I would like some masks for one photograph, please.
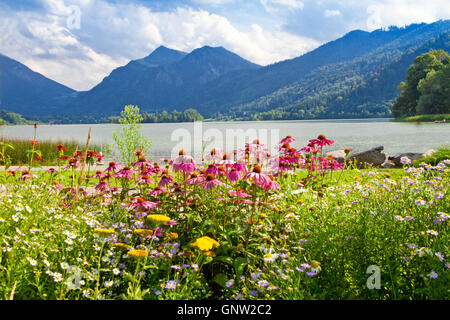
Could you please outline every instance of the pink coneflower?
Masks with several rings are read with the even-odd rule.
[[[201,186],[207,190],[212,189],[219,185],[223,185],[224,183],[217,179],[215,177],[213,174],[207,174],[204,180],[202,181]]]
[[[103,182],[99,182],[101,183],[97,184],[95,188],[96,190],[104,192],[108,186],[107,182],[102,181]]]
[[[153,183],[153,179],[147,175],[140,175],[138,180],[135,182],[145,184],[149,184]]]
[[[242,176],[241,172],[239,170],[238,172],[236,168],[231,168],[231,171],[228,173],[227,178],[232,182],[234,182],[240,180]]]
[[[217,163],[221,166],[225,166],[227,168],[231,167],[235,162],[235,161],[231,159],[231,156],[227,153],[225,153],[222,158],[222,160]]]
[[[184,150],[180,150],[179,155],[170,161],[173,167],[174,172],[182,171],[186,174],[189,174],[195,171],[197,166],[192,156],[187,156]]]
[[[67,169],[74,168],[78,168],[79,165],[79,161],[75,158],[71,158],[69,161],[68,165],[64,168]]]
[[[268,175],[268,181],[264,188],[267,190],[275,191],[280,190],[280,186],[274,179],[273,175]]]
[[[53,168],[49,168],[47,171],[48,173],[53,174],[57,173],[57,170]]]
[[[161,179],[159,183],[158,184],[159,187],[163,187],[169,184],[173,183],[173,180],[171,176],[166,173],[163,173],[161,177]]]
[[[136,162],[132,164],[132,167],[137,167],[141,169],[148,168],[150,168],[149,169],[153,167],[151,162],[146,160],[147,159],[143,156],[140,156]]]
[[[322,165],[324,169],[330,169],[334,171],[335,170],[342,169],[343,165],[344,164],[340,164],[334,159],[330,156],[328,156],[328,157],[322,160]]]
[[[315,144],[311,142],[308,145],[300,149],[300,151],[302,151],[310,153],[316,153],[320,152],[320,149],[316,148]]]
[[[124,168],[120,170],[116,173],[113,176],[113,177],[118,178],[132,179],[134,176],[134,175],[136,172],[129,167],[127,166],[124,167]]]
[[[139,209],[145,211],[151,210],[156,207],[159,203],[159,202],[146,201],[146,200],[141,197],[136,197],[132,199],[130,206],[129,206],[131,210]]]
[[[238,161],[234,164],[233,164],[232,168],[235,168],[238,172],[246,174],[248,173],[248,170],[247,165],[240,160],[241,161]]]
[[[347,156],[351,151],[355,150],[352,148],[348,148],[342,147],[342,149]]]
[[[293,136],[287,136],[280,141],[280,145],[284,145],[282,144],[287,143],[289,144],[294,142],[297,140],[294,138],[291,137]]]
[[[166,192],[165,189],[162,189],[158,186],[156,186],[149,194],[149,196],[156,196],[162,193],[165,193]]]
[[[290,144],[287,142],[283,142],[285,143],[280,143],[279,147],[278,148],[279,152],[280,151],[286,150],[290,148]]]
[[[107,168],[105,170],[106,172],[115,171],[120,167],[120,165],[115,163],[116,162],[109,162],[109,164]]]
[[[325,135],[321,134],[315,139],[309,140],[309,142],[314,144],[318,146],[326,146],[331,145],[335,142],[334,141],[327,139],[326,139]]]
[[[250,195],[246,193],[245,193],[243,189],[239,189],[235,191],[233,190],[228,191],[229,195],[242,198],[247,198],[252,196]]]
[[[160,167],[158,163],[156,162],[153,163],[153,168],[152,172],[156,174],[162,172],[164,169]]]
[[[210,161],[217,162],[215,161],[220,161],[222,159],[224,152],[220,150],[213,148],[210,152],[205,158]]]
[[[19,179],[19,180],[23,180],[23,181],[30,178],[36,177],[36,174],[34,173],[30,173],[29,171],[25,170],[21,172],[23,173],[22,174],[20,178]]]
[[[103,180],[104,177],[108,175],[109,174],[104,173],[101,171],[96,171],[96,173],[90,177],[96,178],[100,178],[100,180]]]
[[[249,179],[249,178],[253,179],[253,180],[257,186],[264,188],[267,183],[269,182],[270,178],[268,178],[268,176],[262,173],[261,167],[259,165],[255,165],[252,171],[248,173],[244,176],[244,179]]]
[[[251,144],[246,144],[245,146],[251,149],[248,151],[252,151],[256,153],[257,153],[266,149],[266,145],[262,143],[261,143],[259,139],[254,139]]]
[[[209,164],[207,169],[206,170],[206,174],[218,175],[219,173],[219,171],[217,167],[213,164]]]
[[[186,182],[190,185],[195,184],[199,184],[204,180],[203,176],[199,176],[195,173],[192,173],[189,178]]]
[[[174,188],[172,192],[174,194],[180,194],[184,193],[184,192],[181,186],[179,185],[174,185]]]
[[[166,222],[163,224],[171,227],[174,226],[178,224],[178,222],[174,220],[170,220]]]

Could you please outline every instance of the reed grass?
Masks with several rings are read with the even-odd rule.
[[[440,121],[445,120],[446,122],[450,121],[450,114],[427,114],[425,115],[419,115],[407,117],[402,117],[396,118],[392,121],[399,122],[429,122]]]
[[[33,164],[42,165],[42,166],[57,165],[60,154],[56,146],[60,144],[64,146],[68,151],[63,152],[71,157],[76,150],[80,151],[83,147],[83,143],[80,143],[74,140],[42,140],[35,146],[35,150],[41,151],[41,158],[38,162],[35,156],[33,159]],[[29,156],[26,152],[32,148],[32,144],[30,139],[10,138],[4,138],[4,143],[12,146],[14,148],[5,148],[6,157],[9,157],[11,161],[11,165],[27,165],[31,162]],[[102,147],[91,144],[89,149],[100,153],[101,148]]]

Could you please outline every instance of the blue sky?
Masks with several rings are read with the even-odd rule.
[[[324,43],[335,39],[354,29],[370,31],[391,25],[404,26],[411,23],[428,22],[450,18],[450,7],[447,0],[319,0],[123,0],[0,0],[0,52],[23,63],[50,78],[78,90],[88,90],[98,83],[115,68],[147,55],[160,45],[189,52],[204,45],[222,46],[255,63],[266,65],[301,55]]]

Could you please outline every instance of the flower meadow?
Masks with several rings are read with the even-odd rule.
[[[135,160],[129,167],[111,161],[104,171],[91,171],[89,165],[98,155],[91,151],[85,160],[81,152],[67,155],[64,146],[58,145],[61,162],[50,170],[0,171],[0,294],[2,299],[70,299],[146,299],[289,300],[312,299],[448,299],[449,269],[449,159],[435,165],[423,164],[414,168],[408,159],[403,159],[404,169],[358,169],[349,162],[339,163],[331,157],[324,157],[324,149],[334,142],[321,135],[299,150],[291,146],[296,140],[289,136],[279,141],[279,155],[271,155],[264,144],[257,140],[229,153],[214,148],[198,162],[181,149],[175,158],[151,162],[141,150],[134,153]],[[378,285],[371,286],[374,268],[379,271]],[[86,159],[88,167],[84,177],[78,169]]]

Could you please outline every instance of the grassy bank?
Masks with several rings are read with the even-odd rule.
[[[398,122],[432,122],[445,120],[445,122],[446,122],[450,121],[450,114],[428,114],[426,115],[419,115],[407,117],[401,117],[393,119],[393,121]]]
[[[85,146],[75,141],[65,140],[49,141],[51,140],[38,141],[33,150],[39,151],[41,155],[39,162],[35,153],[33,157],[33,164],[38,164],[43,166],[56,165],[58,164],[58,160],[60,156],[60,152],[57,148],[58,144],[63,146],[68,150],[64,150],[64,154],[72,156],[76,149],[79,151]],[[32,141],[30,140],[16,138],[12,139],[4,138],[4,140],[0,140],[0,165],[4,165],[9,157],[10,165],[28,165],[30,162],[30,155],[29,151],[33,149]],[[88,149],[99,152],[100,151],[100,147],[93,145]]]
[[[450,159],[450,147],[442,147],[438,149],[437,150],[437,151],[430,156],[422,158],[420,158],[414,161],[413,162],[412,164],[417,167],[418,165],[419,167],[421,163],[425,163],[433,166],[438,164],[438,163],[442,162],[447,159]]]

